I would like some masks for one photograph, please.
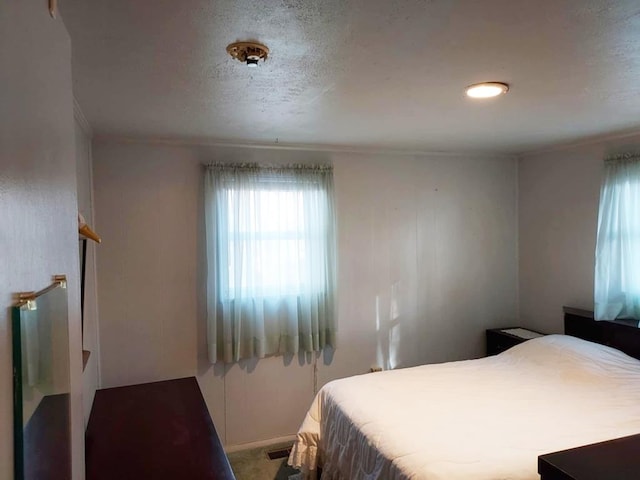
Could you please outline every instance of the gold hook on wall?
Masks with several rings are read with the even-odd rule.
[[[32,311],[37,310],[37,305],[36,300],[37,296],[36,292],[23,292],[18,294],[19,301],[18,304],[20,306],[25,305],[27,310]]]
[[[54,275],[53,280],[59,284],[61,288],[66,289],[67,287],[67,282],[66,275]]]
[[[89,238],[97,243],[101,243],[101,239],[98,234],[91,229],[87,224],[83,216],[78,212],[78,229],[80,235],[86,238]]]
[[[57,0],[49,0],[49,12],[51,17],[55,19],[56,17],[57,4]]]

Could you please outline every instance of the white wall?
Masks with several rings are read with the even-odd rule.
[[[83,373],[83,404],[85,428],[88,422],[96,390],[99,385],[99,351],[97,305],[96,274],[96,261],[95,256],[97,244],[89,240],[87,246],[85,273],[85,287],[83,331],[82,335],[83,343],[83,349],[91,352],[89,359]],[[91,130],[77,103],[74,109],[75,125],[74,123],[75,139],[78,209],[90,226],[94,226],[93,202],[92,158],[91,149]],[[81,246],[79,246],[80,258],[81,262]]]
[[[592,310],[596,236],[599,193],[605,157],[640,144],[640,135],[633,137],[553,150],[541,153],[524,155],[519,160],[519,290],[520,319],[522,324],[549,333],[559,333],[563,331],[563,320],[562,306],[571,306]]]
[[[73,479],[84,479],[84,443],[81,394],[82,388],[77,235],[76,164],[75,160],[70,48],[70,41],[62,21],[50,19],[46,2],[27,0],[13,0],[0,2],[0,83],[3,92],[0,108],[0,302],[3,306],[0,313],[0,479],[13,479],[13,422],[10,308],[18,292],[38,290],[50,284],[54,274],[66,274],[68,281],[70,343]]]
[[[93,147],[94,165],[95,227],[102,237],[97,256],[101,354],[101,378],[103,387],[193,375],[196,368],[196,321],[198,310],[198,295],[196,278],[198,242],[197,229],[201,172],[196,153],[187,150],[134,148],[106,146],[99,143]]]
[[[424,157],[213,147],[197,147],[118,143],[104,140],[93,143],[96,226],[105,239],[98,252],[98,271],[102,385],[107,387],[197,374],[218,431],[227,445],[236,445],[295,433],[314,394],[314,368],[312,359],[277,357],[212,367],[205,360],[204,251],[202,189],[203,163],[214,160],[275,161],[330,161],[334,163],[339,237],[339,347],[318,360],[317,387],[335,378],[366,372],[370,366],[388,358],[395,367],[481,356],[484,352],[484,328],[514,323],[517,311],[516,196],[516,161],[510,158],[435,156]],[[397,303],[397,318],[391,319],[391,302]]]

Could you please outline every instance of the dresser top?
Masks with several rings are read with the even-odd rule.
[[[87,480],[126,479],[133,478],[163,480],[175,479],[230,480],[234,477],[195,378],[191,377],[181,379],[99,390],[96,394],[86,434]]]
[[[576,480],[638,480],[640,471],[640,434],[630,436],[539,456],[538,471],[542,476],[542,478]]]

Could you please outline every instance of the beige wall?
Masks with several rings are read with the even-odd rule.
[[[3,90],[0,113],[0,296],[3,307],[0,314],[0,471],[0,479],[13,479],[13,424],[10,308],[17,292],[38,290],[50,284],[54,274],[66,274],[68,279],[70,343],[73,475],[74,480],[84,478],[80,320],[79,303],[76,182],[70,40],[61,21],[50,19],[46,3],[30,0],[11,0],[0,3],[0,84]]]
[[[603,159],[609,155],[640,144],[640,136],[630,137],[521,156],[519,163],[519,292],[520,319],[522,324],[542,331],[559,333],[563,331],[562,306],[571,306],[593,310],[594,257],[596,236],[599,193],[603,168]]]
[[[511,158],[432,156],[423,157],[236,148],[206,148],[97,141],[93,147],[96,227],[105,238],[97,253],[102,385],[108,387],[197,374],[218,431],[229,446],[294,434],[314,394],[314,368],[312,359],[276,357],[213,367],[206,362],[205,336],[202,164],[214,160],[272,161],[330,161],[334,163],[339,236],[339,349],[317,361],[317,387],[335,378],[366,372],[372,366],[390,357],[394,365],[403,366],[481,356],[484,352],[484,328],[512,323],[516,315],[516,163]],[[398,317],[391,321],[391,301],[398,303]]]
[[[93,147],[94,163],[95,225],[103,240],[97,252],[101,355],[101,378],[103,387],[193,375],[196,368],[196,319],[198,311],[198,295],[196,278],[198,241],[197,222],[199,212],[200,172],[197,154],[188,150],[164,149],[148,149],[106,146],[99,143]]]

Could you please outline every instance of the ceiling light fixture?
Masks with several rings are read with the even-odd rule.
[[[250,67],[254,68],[258,66],[258,62],[262,59],[264,62],[267,58],[270,50],[264,45],[254,42],[237,42],[228,45],[226,49],[232,58],[236,59]]]
[[[510,87],[507,84],[499,82],[485,82],[468,86],[465,90],[466,95],[471,98],[489,98],[498,96],[507,93]]]

